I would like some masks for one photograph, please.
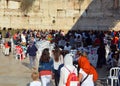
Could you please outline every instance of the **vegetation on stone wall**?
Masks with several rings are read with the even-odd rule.
[[[30,11],[35,1],[36,0],[22,0],[21,3],[20,7],[23,13],[26,14]]]

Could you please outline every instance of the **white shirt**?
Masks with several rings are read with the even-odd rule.
[[[26,42],[26,40],[25,35],[21,34],[21,38],[22,42]]]
[[[32,81],[31,83],[30,81],[30,86],[41,86],[41,82],[39,81]]]
[[[54,69],[57,70],[58,70],[59,67],[62,63],[63,65],[63,56],[61,54],[59,57],[59,61],[57,63],[54,59]]]
[[[94,86],[93,77],[93,75],[91,74],[89,75],[88,76],[85,80],[81,85],[82,86]],[[81,73],[83,77],[82,80],[88,75],[86,74],[80,67],[79,73]]]
[[[71,46],[64,46],[64,50],[70,51],[71,50]]]

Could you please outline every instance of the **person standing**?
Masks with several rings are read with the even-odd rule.
[[[97,66],[98,68],[102,68],[102,66],[106,64],[106,60],[105,56],[106,54],[105,45],[103,44],[101,44],[98,49],[97,51],[98,57]]]
[[[60,50],[59,47],[56,47],[53,51],[53,60],[54,66],[53,64],[54,68],[54,74],[55,82],[55,86],[58,86],[59,80],[60,75],[58,71],[59,67],[59,66],[63,64],[63,55],[62,55]]]
[[[114,9],[118,9],[119,7],[119,0],[114,0],[114,5],[113,3]]]
[[[38,50],[36,46],[35,45],[33,38],[30,39],[32,39],[29,44],[27,50],[27,54],[29,54],[30,66],[34,69],[36,69],[36,53]]]
[[[0,32],[0,43],[2,39],[2,32]]]
[[[2,48],[2,32],[0,32],[0,48]]]
[[[94,82],[98,79],[98,75],[97,72],[93,66],[91,66],[89,61],[87,57],[87,53],[84,51],[81,55],[78,60],[78,65],[80,69],[79,70],[79,81],[81,82],[81,86],[94,86]]]
[[[4,52],[5,56],[9,56],[10,51],[9,53],[9,51],[10,47],[7,40],[6,42],[5,40],[4,46],[5,48]]]
[[[70,71],[76,73],[74,74],[78,75],[77,72],[77,68],[75,68],[75,66],[73,64],[73,58],[72,54],[66,54],[64,58],[64,66],[61,68],[60,73],[60,78],[59,85],[57,86],[66,86],[67,80],[69,76],[70,72]],[[75,84],[75,86],[76,86],[76,85]]]
[[[41,78],[42,86],[51,86],[50,82],[52,78],[52,73],[53,65],[53,61],[51,57],[50,56],[49,50],[50,49],[46,48],[42,51],[42,54],[39,61],[39,65],[38,69],[40,80]]]

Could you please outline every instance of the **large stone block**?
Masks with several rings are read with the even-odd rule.
[[[66,10],[66,17],[74,17],[76,15],[74,14],[79,14],[79,11],[73,10]]]
[[[66,17],[66,10],[62,9],[57,9],[57,17],[59,18],[62,17],[60,18]]]
[[[11,9],[16,9],[20,8],[20,6],[19,2],[11,1],[9,1],[9,3],[8,8]]]

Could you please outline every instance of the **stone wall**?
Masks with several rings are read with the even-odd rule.
[[[113,4],[112,0],[37,0],[33,3],[32,7],[28,13],[26,14],[28,15],[24,15],[24,12],[20,10],[20,8],[21,2],[14,1],[10,1],[8,4],[8,8],[5,1],[6,0],[1,0],[0,3],[0,27],[5,27],[9,28],[10,27],[15,29],[18,28],[23,28],[30,29],[28,28],[37,29],[62,29],[66,30],[75,29],[87,30],[92,29],[101,30],[115,28],[115,26],[116,24],[112,23],[117,21],[120,19],[113,17],[116,16],[117,14],[110,10],[112,8]],[[118,26],[119,28],[119,24],[117,24],[117,28]],[[13,5],[14,3],[14,7]],[[119,15],[118,16],[119,18]]]
[[[119,7],[118,9],[114,9],[113,4],[113,0],[93,0],[89,5],[85,11],[83,11],[87,13],[86,14],[84,17],[80,17],[77,21],[73,26],[72,29],[75,30],[79,29],[82,30],[114,30],[112,29],[116,30],[120,30],[120,14],[119,16],[120,12],[120,11]]]

